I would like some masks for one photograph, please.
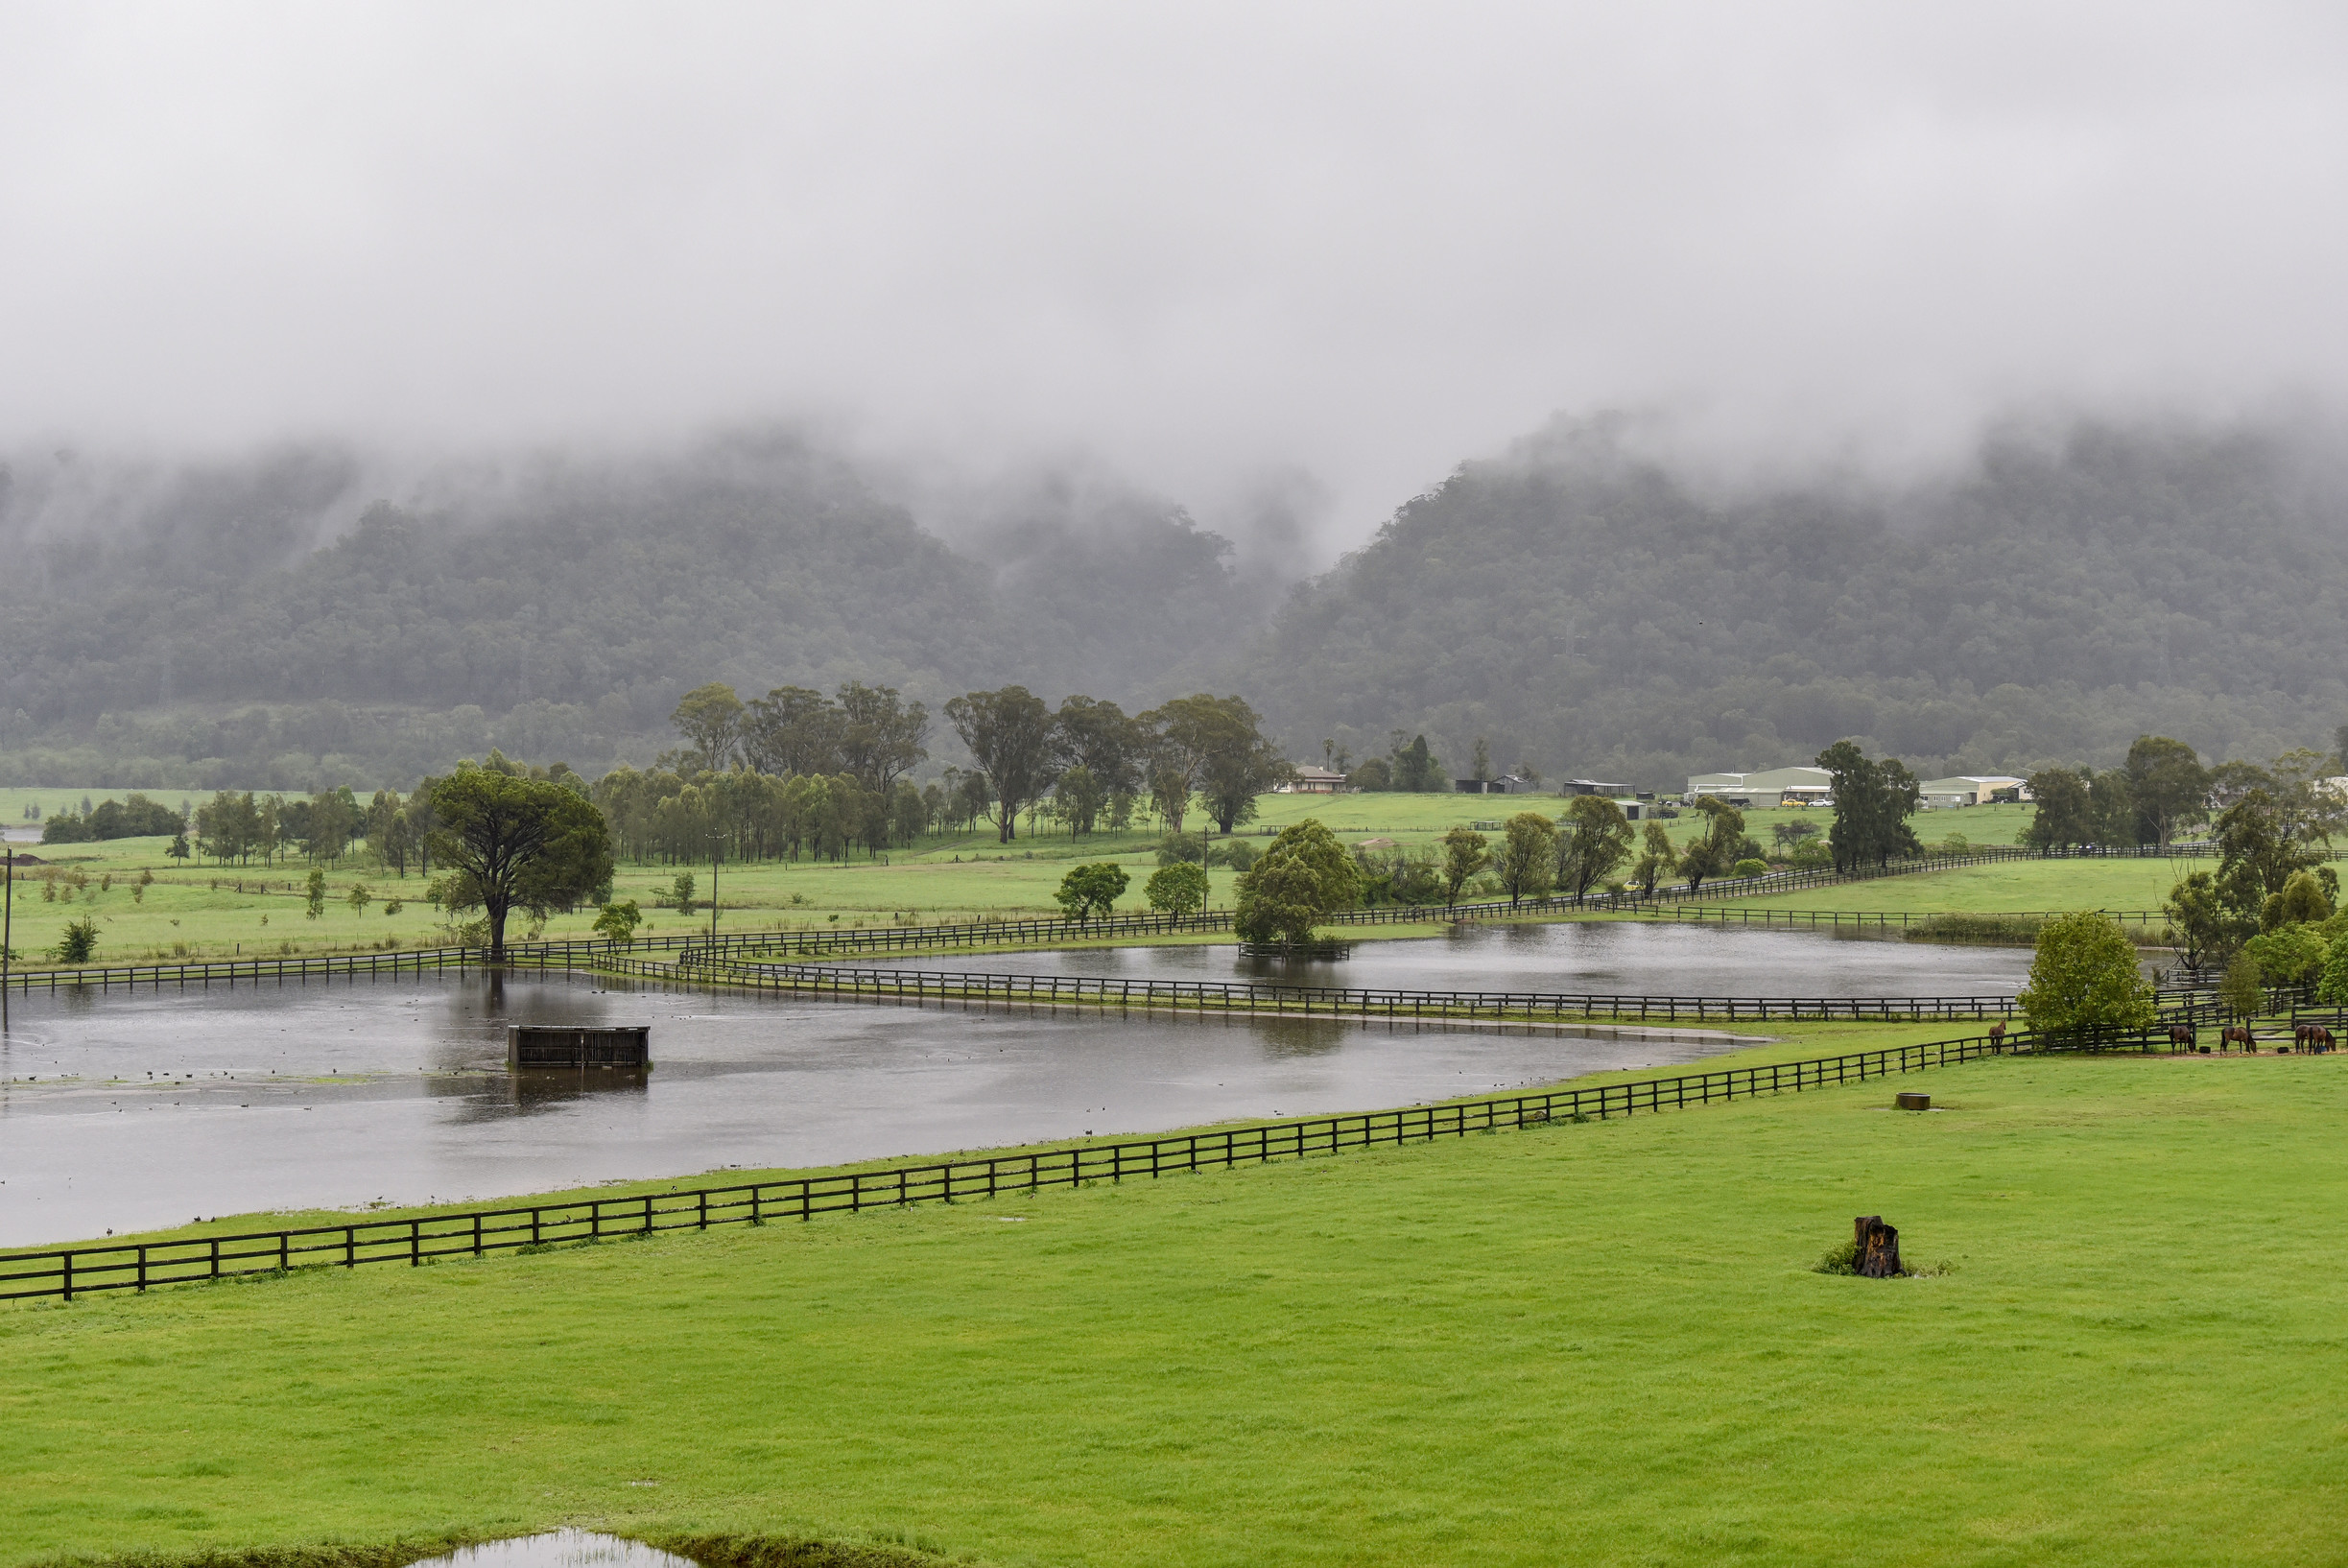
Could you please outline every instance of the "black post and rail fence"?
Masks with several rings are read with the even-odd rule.
[[[0,1299],[63,1297],[286,1272],[302,1268],[407,1265],[738,1224],[760,1224],[937,1201],[977,1200],[1061,1186],[1168,1176],[1566,1122],[1602,1120],[1849,1084],[2015,1053],[2032,1046],[2028,1035],[1976,1036],[1816,1058],[1575,1086],[1494,1098],[967,1158],[918,1162],[774,1180],[209,1236],[0,1253]]]
[[[1115,938],[1216,933],[1232,929],[1231,911],[1212,911],[1188,916],[1134,913],[1083,921],[1051,918],[816,931],[772,930],[636,938],[629,941],[576,938],[509,944],[505,967],[509,969],[552,971],[638,953],[661,951],[785,956],[909,951],[925,948],[1040,946]],[[1596,895],[1424,906],[1386,906],[1337,912],[1324,922],[1333,926],[1437,923],[1581,914],[1631,914],[1708,920],[1742,917],[1748,923],[1825,925],[1847,930],[1904,928],[1918,916],[1829,912],[1702,910],[1696,898],[1759,896],[1980,864],[2052,856],[2050,852],[1993,847],[1960,854],[1915,857],[1855,872],[1795,871],[1707,882],[1695,893],[1684,888],[1658,889],[1654,894]],[[253,982],[469,970],[486,966],[486,948],[445,946],[345,953],[190,961],[167,963],[59,966],[10,971],[0,983],[17,993],[78,986],[204,988]],[[2124,912],[2118,917],[2144,925],[2164,918],[2154,912]],[[2171,855],[2197,854],[2204,845],[2175,845]]]

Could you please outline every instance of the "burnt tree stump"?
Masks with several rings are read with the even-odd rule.
[[[1879,1216],[1862,1216],[1855,1219],[1855,1245],[1854,1267],[1859,1275],[1871,1278],[1892,1278],[1902,1274],[1897,1230]]]

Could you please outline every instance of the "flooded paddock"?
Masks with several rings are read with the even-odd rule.
[[[836,962],[852,966],[1195,980],[1270,980],[1313,986],[1600,994],[1804,997],[1967,996],[2012,995],[2027,980],[2031,949],[1952,945],[1688,924],[1593,921],[1515,926],[1461,925],[1435,938],[1356,940],[1344,960],[1313,962],[1246,958],[1232,943],[989,954],[843,956]]]
[[[1007,1007],[825,1003],[614,986],[582,976],[496,980],[477,974],[242,985],[209,991],[69,992],[16,999],[0,1068],[0,1246],[36,1245],[257,1210],[488,1199],[610,1180],[693,1175],[724,1167],[797,1167],[1227,1121],[1377,1108],[1546,1082],[1590,1071],[1690,1061],[1734,1045],[1724,1033],[1593,1027],[1579,1031],[1141,1014]],[[504,1066],[507,1023],[651,1024],[652,1071],[509,1073]]]

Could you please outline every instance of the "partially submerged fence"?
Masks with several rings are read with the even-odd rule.
[[[820,999],[990,1003],[1405,1020],[1561,1022],[1579,1019],[1874,1020],[1995,1019],[2015,1014],[2013,996],[1861,998],[1756,998],[1315,986],[1257,982],[876,968],[723,960],[688,955],[672,963],[619,960],[609,967],[649,978]]]
[[[1682,906],[1647,912],[1653,919],[1845,932],[1901,932],[1951,918],[1951,912],[1888,912],[1819,911],[1739,908],[1710,909],[1699,906]],[[2122,924],[2146,927],[2169,924],[2169,915],[2159,911],[2103,911],[2098,912]],[[1966,919],[2049,920],[2073,912],[2064,911],[1962,913]]]
[[[1480,1100],[945,1161],[928,1161],[771,1181],[195,1238],[0,1253],[0,1299],[58,1297],[289,1271],[299,1268],[430,1262],[731,1224],[812,1219],[818,1215],[984,1198],[1103,1180],[1150,1177],[1565,1122],[1599,1120],[1827,1087],[2016,1053],[2032,1043],[2025,1035],[1947,1040],[1804,1060],[1625,1081]]]

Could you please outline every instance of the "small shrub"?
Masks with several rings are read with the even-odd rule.
[[[76,964],[88,963],[95,953],[99,935],[96,921],[87,915],[67,923],[54,951],[59,962]]]
[[[1736,862],[1731,871],[1731,876],[1735,878],[1746,878],[1764,876],[1769,871],[1766,861],[1758,858],[1746,858]]]
[[[1813,1267],[1813,1271],[1823,1274],[1852,1276],[1857,1274],[1858,1246],[1856,1240],[1846,1240],[1823,1254]]]

